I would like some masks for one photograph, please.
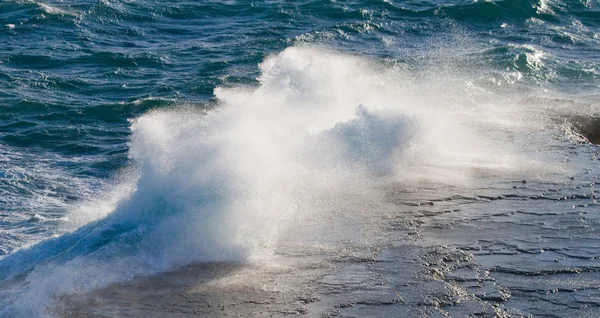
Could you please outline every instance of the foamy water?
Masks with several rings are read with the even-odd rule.
[[[268,258],[278,238],[278,231],[306,213],[326,220],[328,211],[344,206],[348,197],[370,199],[377,187],[395,182],[429,182],[457,186],[477,184],[477,178],[493,176],[517,179],[542,178],[559,166],[522,151],[525,147],[506,137],[535,129],[547,119],[532,117],[536,109],[520,109],[518,115],[507,111],[515,105],[494,103],[496,96],[481,92],[456,78],[415,79],[416,75],[395,67],[313,46],[295,46],[269,57],[262,63],[258,87],[217,88],[215,94],[219,105],[210,111],[201,111],[184,105],[150,112],[132,121],[129,157],[135,162],[135,173],[125,179],[113,199],[101,199],[106,203],[74,209],[78,216],[90,214],[90,222],[70,233],[14,253],[2,259],[3,280],[25,272],[27,282],[6,306],[8,312],[42,314],[52,298],[63,293],[83,292],[140,275],[152,274],[195,262],[250,262]],[[315,211],[314,201],[324,196],[330,199],[324,211]],[[28,300],[34,297],[49,300],[32,309]],[[441,86],[452,88],[437,95],[424,92]],[[511,100],[501,96],[499,100],[507,103]]]

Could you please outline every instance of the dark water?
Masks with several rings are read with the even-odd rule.
[[[0,309],[0,317],[89,316],[239,315],[244,316],[303,314],[310,316],[525,316],[600,317],[600,230],[598,201],[600,113],[600,2],[579,0],[431,1],[118,1],[6,1],[0,2]]]

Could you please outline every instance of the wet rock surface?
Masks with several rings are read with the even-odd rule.
[[[582,116],[570,116],[569,121],[576,132],[581,135],[584,139],[593,144],[600,145],[600,117]]]

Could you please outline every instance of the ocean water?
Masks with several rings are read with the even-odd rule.
[[[598,203],[600,171],[600,2],[583,0],[307,1],[5,0],[0,3],[0,317],[109,317],[266,316],[304,315],[311,317],[600,317],[600,207]]]

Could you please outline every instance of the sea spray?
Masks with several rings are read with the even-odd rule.
[[[317,214],[343,206],[350,195],[355,201],[370,195],[376,186],[391,182],[421,180],[463,185],[479,173],[520,173],[525,165],[495,133],[484,135],[478,130],[485,126],[490,132],[503,123],[488,114],[498,115],[491,109],[471,115],[479,106],[459,95],[470,86],[454,87],[437,97],[431,82],[423,82],[397,68],[318,47],[296,46],[269,57],[262,64],[258,87],[216,88],[217,108],[207,111],[186,106],[151,111],[131,121],[130,157],[136,172],[124,195],[113,201],[114,211],[93,213],[98,219],[62,236],[13,253],[0,261],[0,279],[6,282],[24,279],[19,291],[5,298],[3,314],[42,316],[56,295],[90,291],[111,283],[160,272],[194,262],[246,262],[268,258],[277,242],[277,232],[302,213]],[[313,202],[323,197],[331,198],[325,208]],[[445,79],[440,78],[433,84],[442,85]],[[452,78],[447,83],[465,83]],[[31,297],[36,298],[36,306],[31,307]]]

